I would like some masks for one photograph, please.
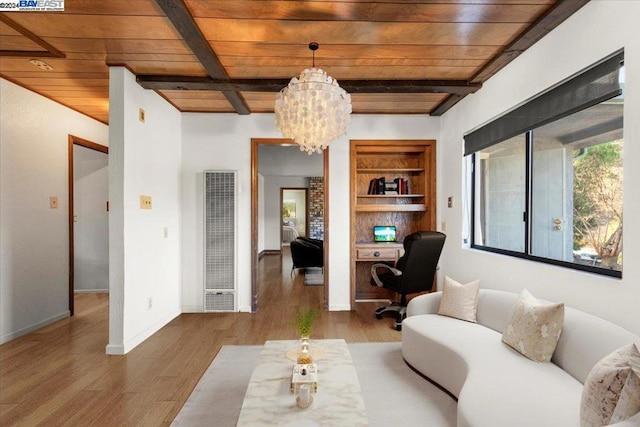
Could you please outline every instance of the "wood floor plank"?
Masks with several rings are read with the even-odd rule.
[[[76,315],[4,344],[0,348],[0,426],[34,425],[59,426],[169,425],[178,413],[200,378],[223,345],[256,345],[272,339],[297,339],[296,332],[292,324],[296,308],[323,307],[324,291],[323,286],[305,286],[303,271],[290,275],[291,262],[288,248],[281,254],[263,256],[260,261],[258,313],[186,313],[179,316],[125,356],[109,356],[104,353],[108,338],[108,294],[77,294],[75,300]],[[359,303],[351,312],[322,312],[314,327],[312,338],[342,338],[349,342],[372,342],[399,341],[402,335],[394,330],[393,318],[376,320],[373,315],[376,303]]]

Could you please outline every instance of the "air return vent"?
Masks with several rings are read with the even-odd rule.
[[[237,241],[237,192],[236,188],[237,176],[237,171],[204,171],[204,301],[204,312],[236,311],[236,298],[237,256],[236,251]]]
[[[234,307],[235,303],[235,294],[231,292],[222,293],[224,292],[217,293],[207,292],[205,294],[205,312],[232,311]]]

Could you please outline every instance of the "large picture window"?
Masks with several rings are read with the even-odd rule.
[[[624,146],[623,131],[623,92],[624,70],[622,63],[622,53],[618,53],[465,137],[465,154],[472,155],[472,247],[617,277],[622,277],[622,251],[623,203],[622,195]]]

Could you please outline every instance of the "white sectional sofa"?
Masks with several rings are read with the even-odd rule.
[[[526,358],[502,342],[501,338],[510,310],[519,294],[494,290],[480,289],[476,324],[438,314],[441,291],[416,297],[408,305],[407,316],[402,325],[402,349],[404,360],[415,369],[447,390],[458,399],[457,427],[542,427],[567,427],[580,425],[580,405],[583,385],[591,369],[600,359],[619,348],[632,342],[640,343],[640,338],[618,326],[589,314],[565,306],[564,328],[550,363],[539,363]],[[616,426],[640,426],[640,415]]]

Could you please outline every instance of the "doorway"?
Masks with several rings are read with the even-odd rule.
[[[273,198],[264,196],[265,188],[269,186],[266,179],[260,172],[260,152],[263,152],[262,156],[267,158],[269,149],[281,146],[300,154],[298,146],[286,139],[252,139],[251,160],[251,262],[252,266],[251,277],[252,312],[256,312],[258,308],[258,294],[259,276],[258,271],[260,254],[271,252],[265,249],[265,241],[275,241],[276,248],[281,254],[282,244],[282,206],[280,192],[280,188],[295,187],[303,186],[278,185],[278,191]],[[324,288],[323,286],[324,300],[323,304],[326,310],[328,304],[328,287],[326,282],[328,275],[328,256],[329,244],[328,239],[324,235],[324,230],[328,228],[328,185],[329,179],[328,172],[329,164],[328,149],[322,155],[319,166],[321,178],[321,203],[323,207],[323,213],[321,221],[321,237],[324,241]],[[278,159],[283,162],[280,166],[281,169],[297,168],[305,171],[297,174],[307,176],[307,183],[309,179],[308,171],[304,170],[300,162],[287,160],[284,156],[278,155]],[[273,219],[265,205],[273,202],[275,206]],[[307,221],[312,209],[307,207],[306,211]],[[275,226],[266,224],[267,221],[275,221]],[[309,232],[309,224],[305,232]]]
[[[74,316],[74,292],[108,292],[109,287],[108,222],[108,147],[71,135],[69,135],[68,143],[69,179],[69,294],[69,307],[70,315]]]
[[[281,246],[288,244],[300,236],[309,237],[308,227],[309,223],[307,211],[308,205],[308,188],[290,188],[282,187],[280,193],[280,208],[282,225],[281,232]]]

